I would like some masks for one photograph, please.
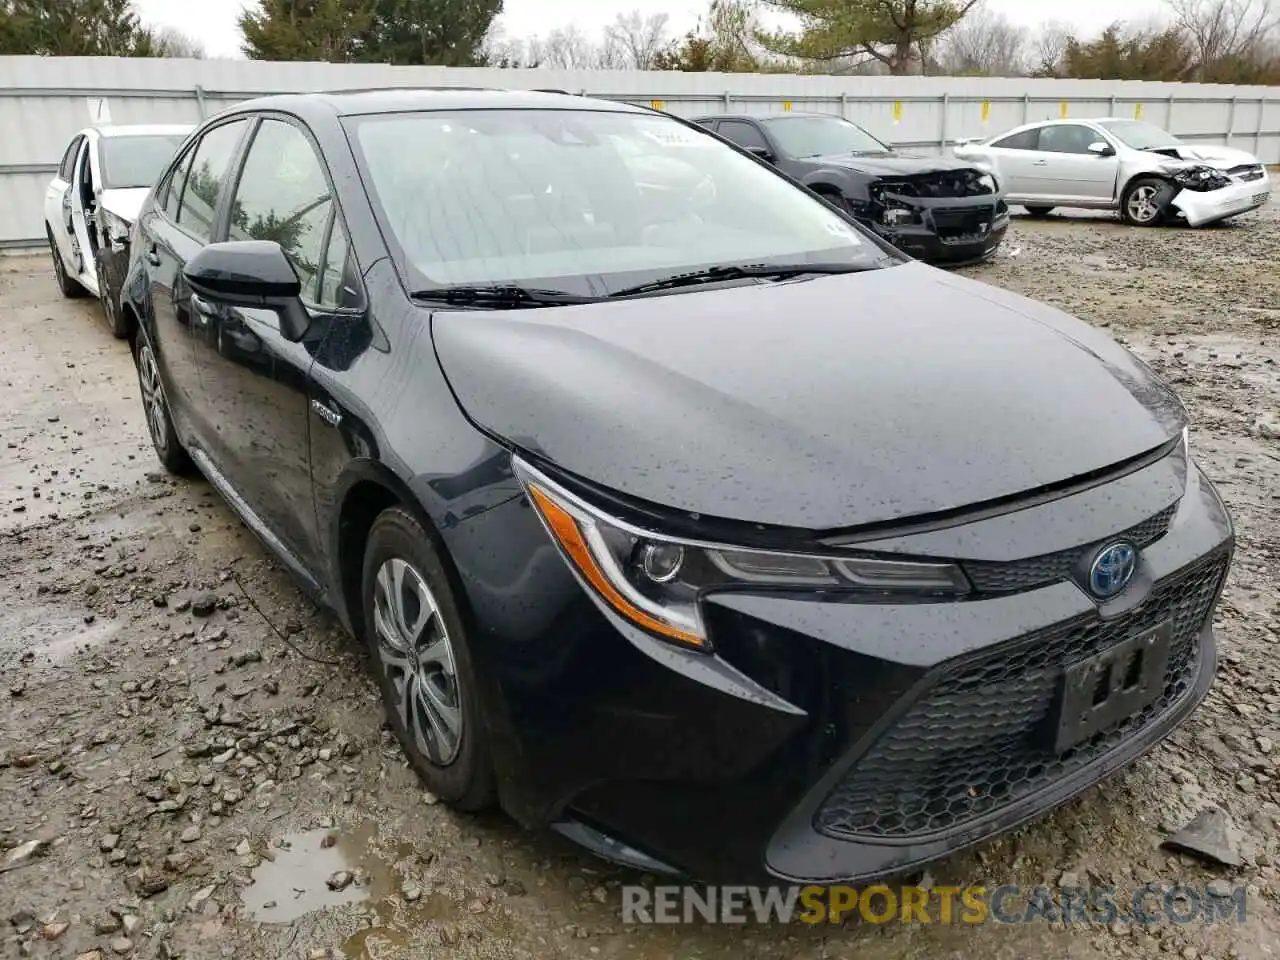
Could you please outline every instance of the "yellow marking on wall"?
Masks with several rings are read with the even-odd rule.
[[[981,107],[981,121],[985,124],[989,121],[990,113],[990,100],[983,100]]]
[[[664,101],[659,99],[655,99],[650,102],[651,107],[656,110],[662,110],[664,107]]]
[[[783,102],[783,110],[786,112],[790,112],[792,109],[792,101],[788,100]]]
[[[893,121],[895,124],[901,121],[903,114],[903,106],[902,101],[894,101],[893,108]]]
[[[1067,118],[1069,105],[1067,101],[1060,101],[1060,118],[1064,119]]]
[[[1134,118],[1139,121],[1142,117],[1143,109],[1143,104],[1140,102],[1135,104],[1134,113]]]

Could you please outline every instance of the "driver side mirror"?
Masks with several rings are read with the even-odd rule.
[[[757,145],[753,146],[749,146],[745,148],[748,152],[761,159],[767,162],[773,162],[776,158],[770,149],[764,146]]]
[[[1098,156],[1106,157],[1115,155],[1115,149],[1109,144],[1103,141],[1095,141],[1088,146],[1088,151]]]
[[[184,266],[184,276],[193,291],[213,303],[239,307],[269,309],[278,313],[281,336],[292,342],[300,342],[310,324],[310,318],[300,299],[301,282],[279,243],[262,240],[214,242],[202,249]]]

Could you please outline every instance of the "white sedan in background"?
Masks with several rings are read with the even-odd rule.
[[[954,154],[983,166],[995,175],[1009,202],[1024,206],[1032,216],[1045,216],[1053,207],[1116,209],[1126,222],[1140,226],[1151,226],[1178,219],[1194,227],[1217,222],[1259,208],[1269,200],[1270,186],[1267,170],[1254,155],[1230,147],[1186,144],[1156,126],[1137,120],[1105,118],[1092,120],[1061,120],[1030,123],[981,142],[958,140]]]
[[[119,290],[128,262],[128,245],[131,228],[152,185],[194,126],[190,125],[131,125],[93,127],[80,131],[72,139],[46,192],[45,207],[46,230],[60,292],[69,297],[91,294],[99,298],[114,334],[124,336],[125,328],[119,317]]]

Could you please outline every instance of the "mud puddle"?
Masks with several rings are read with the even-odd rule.
[[[445,920],[457,911],[454,902],[410,878],[415,854],[410,844],[393,844],[390,850],[378,842],[377,828],[367,824],[348,830],[322,829],[286,834],[263,849],[261,862],[252,872],[253,883],[242,891],[243,917],[266,924],[292,924],[322,912],[357,906],[362,907],[363,925],[341,942],[336,951],[348,960],[376,960],[388,950],[403,950],[434,922]]]

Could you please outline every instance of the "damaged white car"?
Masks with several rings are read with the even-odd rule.
[[[71,297],[89,294],[99,298],[108,322],[117,336],[123,336],[127,328],[119,316],[119,293],[127,265],[130,230],[155,180],[194,126],[189,124],[108,126],[89,128],[76,133],[66,149],[57,172],[47,188],[44,208],[47,236],[53,260],[55,278],[63,295]]]
[[[1032,216],[1043,216],[1056,207],[1118,210],[1124,221],[1137,226],[1151,226],[1178,220],[1196,228],[1254,210],[1268,202],[1271,186],[1266,168],[1250,153],[1229,147],[1186,144],[1152,124],[1136,120],[1107,118],[1092,120],[1065,120],[1033,122],[983,141],[958,140],[953,154],[987,168],[998,180],[1009,203],[1023,205]]]

